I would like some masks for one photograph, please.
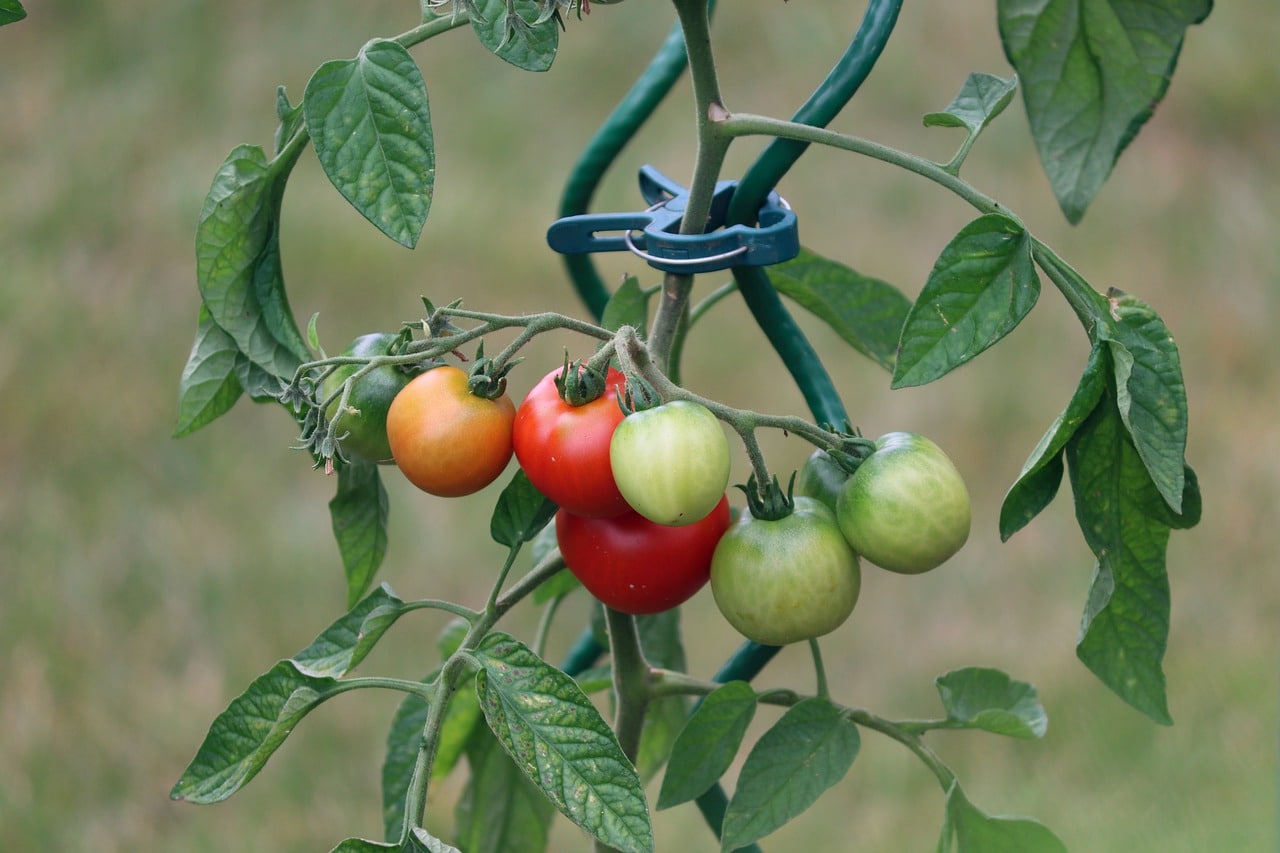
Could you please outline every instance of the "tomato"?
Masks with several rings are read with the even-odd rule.
[[[834,512],[815,498],[796,496],[792,513],[782,518],[768,521],[744,511],[716,547],[711,566],[711,586],[718,608],[730,624],[747,638],[766,645],[784,645],[825,635],[842,625],[853,611],[860,592],[861,574],[858,556],[842,536]]]
[[[515,456],[531,482],[541,493],[567,511],[579,515],[594,517],[615,517],[630,510],[614,480],[609,461],[610,440],[623,414],[617,403],[617,393],[626,381],[622,373],[610,367],[605,378],[605,393],[589,403],[575,407],[562,399],[555,381],[564,368],[557,368],[546,375],[529,393],[517,411],[513,428],[513,443]]]
[[[949,559],[967,542],[971,520],[970,500],[964,481],[951,460],[933,441],[913,433],[889,433],[876,440],[876,451],[864,461],[846,483],[838,498],[837,517],[844,536],[860,555],[876,565],[895,572],[910,574],[927,572]]]
[[[410,482],[430,494],[449,497],[470,494],[493,482],[504,470],[512,455],[511,437],[515,408],[506,393],[492,400],[469,393],[467,371],[448,365],[431,369],[411,380],[392,402],[387,414],[387,436],[395,462]]]
[[[392,401],[411,379],[408,373],[396,366],[384,366],[367,373],[353,384],[348,399],[348,410],[338,412],[338,399],[334,400],[324,412],[328,419],[337,419],[337,433],[343,453],[369,462],[388,463],[393,461],[386,431],[387,411]],[[398,336],[394,334],[372,333],[358,337],[342,351],[341,356],[370,357],[386,355]],[[337,368],[324,379],[319,397],[320,402],[339,390],[343,382],[359,369],[360,365],[344,365]]]
[[[795,486],[797,494],[815,498],[835,512],[839,494],[850,475],[826,451],[819,449],[812,453],[801,468]]]
[[[705,517],[716,505],[725,492],[730,472],[729,446],[719,421],[705,406],[688,401],[675,401],[629,415],[617,427],[611,441],[610,458],[613,475],[622,494],[634,510],[655,523],[668,525],[690,524]]]
[[[683,526],[659,525],[634,512],[611,518],[588,518],[571,514],[562,509],[556,514],[556,535],[565,564],[590,593],[607,606],[634,615],[658,613],[676,607],[689,599],[707,583],[710,573],[712,556],[718,542],[731,522],[727,497],[723,495],[709,515]]]

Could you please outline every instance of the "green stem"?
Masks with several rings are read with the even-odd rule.
[[[636,761],[645,717],[649,702],[648,681],[650,671],[641,648],[634,616],[606,607],[605,613],[611,653],[613,685],[616,711],[614,730],[623,752],[632,763]],[[607,846],[597,841],[596,851],[610,850]]]
[[[466,672],[465,659],[456,652],[444,665],[434,690],[428,701],[427,715],[414,768],[406,794],[404,816],[400,840],[400,845],[406,845],[414,828],[422,824],[431,772],[439,745],[439,733],[448,704],[456,690],[462,675]]]
[[[818,638],[810,638],[809,645],[814,665],[816,678],[816,693],[817,697],[830,700],[829,688]]]
[[[470,16],[464,11],[456,10],[449,15],[434,16],[429,20],[425,20],[422,24],[396,36],[393,40],[407,48],[420,44],[435,36],[470,23]]]

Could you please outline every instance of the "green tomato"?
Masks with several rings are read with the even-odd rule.
[[[795,486],[797,494],[815,498],[835,512],[839,495],[850,475],[826,451],[819,449],[812,453],[801,468]]]
[[[679,526],[698,522],[714,509],[724,495],[730,472],[730,454],[728,442],[718,419],[704,406],[688,401],[675,401],[637,412],[626,417],[615,429],[610,442],[610,464],[618,489],[631,507],[641,515],[658,524]]]
[[[838,498],[837,517],[842,534],[860,555],[876,565],[897,573],[916,574],[932,570],[954,555],[968,539],[971,520],[970,499],[962,477],[948,456],[933,441],[913,433],[889,433],[876,440],[876,451],[850,476]]]
[[[784,645],[828,634],[846,621],[854,608],[860,592],[861,572],[857,555],[842,536],[834,513],[817,499],[797,496],[792,514],[776,520],[759,519],[744,511],[718,544],[711,563],[711,585],[718,608],[732,626],[749,639],[768,645]]]
[[[337,429],[341,448],[345,455],[376,463],[389,463],[393,461],[386,429],[387,413],[393,399],[408,383],[413,376],[394,366],[384,366],[364,375],[352,386],[346,411],[338,412],[338,398],[330,404],[325,413],[328,419],[338,418]],[[387,355],[389,348],[398,335],[384,333],[372,333],[358,337],[342,351],[341,356],[368,357]],[[327,376],[322,385],[320,401],[340,390],[342,383],[359,369],[360,365],[342,365]]]

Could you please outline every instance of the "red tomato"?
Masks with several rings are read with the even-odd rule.
[[[604,394],[585,405],[572,406],[561,398],[554,380],[565,368],[557,368],[545,376],[530,392],[517,411],[513,427],[513,444],[516,457],[531,482],[542,494],[570,513],[591,517],[614,517],[630,510],[615,482],[609,460],[610,441],[616,426],[624,417],[617,403],[617,392],[626,383],[623,374],[612,367],[607,371]]]
[[[512,454],[511,431],[516,408],[506,394],[491,400],[469,393],[467,372],[455,366],[447,365],[431,369],[413,379],[393,400],[387,412],[387,437],[395,462],[410,482],[430,494],[447,497],[467,495],[479,490],[495,480],[507,466]]]
[[[556,517],[556,533],[561,552],[567,566],[589,592],[607,606],[632,615],[659,613],[675,607],[690,599],[710,578],[711,559],[717,544],[730,525],[728,497],[724,497],[708,516],[692,524],[681,526],[660,525],[632,512],[613,518],[585,518],[560,510]]]

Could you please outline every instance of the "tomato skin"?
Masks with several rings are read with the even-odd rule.
[[[766,645],[784,645],[825,635],[842,625],[853,611],[860,593],[861,575],[859,558],[842,536],[834,513],[816,498],[797,496],[792,514],[777,520],[759,519],[744,511],[718,544],[712,561],[711,584],[717,605],[729,623],[747,638]]]
[[[386,431],[387,412],[393,399],[410,382],[411,376],[396,366],[384,366],[367,373],[352,385],[347,406],[358,411],[339,412],[336,398],[325,411],[325,416],[331,420],[337,417],[337,435],[342,436],[341,449],[345,455],[384,465],[393,461]],[[370,357],[386,355],[399,335],[385,333],[372,333],[358,337],[342,351],[341,356]],[[339,390],[343,382],[359,369],[359,365],[344,365],[337,368],[324,379],[319,396],[321,401]]]
[[[838,499],[837,516],[842,533],[857,552],[871,563],[897,573],[916,574],[932,570],[954,555],[967,542],[971,521],[971,503],[963,478],[948,456],[932,441],[918,434],[897,432],[876,439],[876,451],[851,475]]]
[[[562,509],[556,515],[557,540],[566,565],[590,593],[607,606],[632,615],[654,614],[672,609],[688,600],[706,584],[710,576],[712,556],[718,542],[731,523],[727,497],[722,495],[721,500],[707,516],[689,525],[671,526],[657,524],[633,512],[610,518],[588,518],[571,514]]]
[[[493,482],[505,469],[512,455],[511,431],[516,409],[507,394],[491,400],[469,393],[467,372],[455,366],[447,365],[431,369],[411,380],[392,402],[387,414],[387,436],[395,462],[409,481],[424,491],[437,496],[454,497],[473,493]]]
[[[606,373],[604,394],[583,406],[572,406],[561,398],[554,381],[564,368],[555,368],[536,384],[518,408],[513,427],[513,444],[515,456],[531,482],[542,494],[570,513],[591,517],[613,517],[631,510],[614,481],[609,459],[610,441],[616,426],[624,419],[617,402],[617,392],[626,383],[623,374],[612,367]]]
[[[815,498],[835,512],[839,495],[850,475],[826,451],[818,449],[811,454],[800,469],[795,486],[796,494]]]
[[[678,400],[629,415],[617,427],[611,440],[610,455],[611,468],[619,489],[632,509],[655,523],[675,526],[693,523],[705,517],[716,505],[725,492],[730,472],[730,455],[728,443],[720,423],[708,409],[694,402]]]

